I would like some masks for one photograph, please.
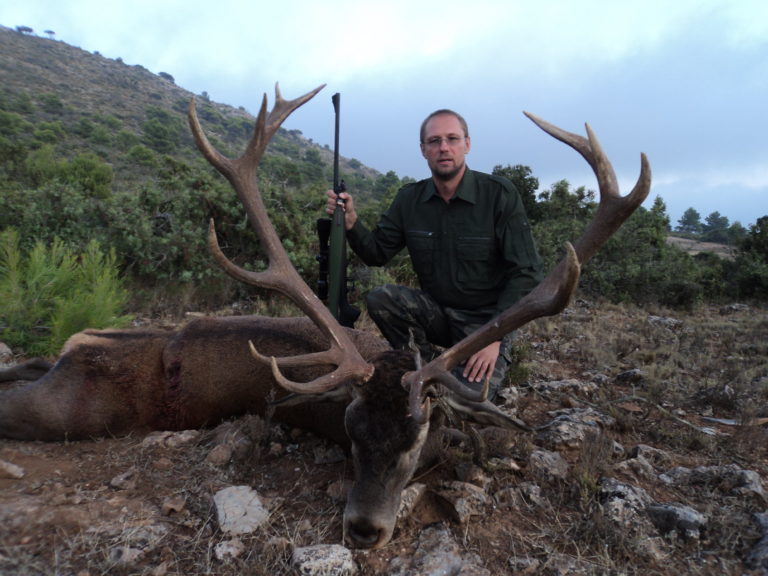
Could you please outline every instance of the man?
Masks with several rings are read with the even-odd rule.
[[[542,264],[536,250],[520,194],[508,180],[468,169],[464,159],[472,147],[466,121],[455,111],[441,109],[430,114],[421,125],[420,146],[433,177],[403,187],[373,230],[368,230],[357,218],[353,196],[343,191],[339,196],[343,199],[348,243],[365,264],[372,266],[384,265],[404,247],[408,248],[421,290],[388,284],[371,290],[367,297],[367,311],[394,349],[408,347],[410,329],[425,361],[439,354],[437,347],[451,346],[503,311],[533,289],[542,279]],[[499,389],[507,370],[512,339],[510,334],[473,355],[454,372],[477,389],[490,377],[491,397]],[[332,214],[336,206],[336,193],[328,190],[326,212]]]

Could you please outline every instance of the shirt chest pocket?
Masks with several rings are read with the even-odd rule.
[[[457,275],[459,282],[470,285],[474,288],[482,289],[495,286],[498,278],[498,271],[495,266],[496,258],[495,242],[493,238],[482,236],[458,236],[457,241],[458,268]]]
[[[409,230],[406,234],[406,241],[415,272],[422,281],[431,278],[433,271],[434,253],[436,245],[436,238],[434,232],[423,230]]]

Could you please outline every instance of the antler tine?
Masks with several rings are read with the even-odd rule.
[[[323,85],[294,100],[284,100],[276,84],[276,102],[272,111],[267,114],[267,100],[264,94],[253,135],[243,155],[236,159],[227,158],[212,146],[202,130],[197,117],[194,100],[189,105],[189,123],[199,149],[210,163],[230,181],[245,209],[267,255],[268,263],[266,270],[259,272],[248,271],[236,265],[225,256],[218,243],[213,220],[210,224],[208,234],[209,247],[216,261],[223,270],[235,279],[252,285],[275,290],[286,296],[308,315],[330,342],[330,348],[322,352],[291,358],[267,358],[255,351],[254,356],[262,362],[271,364],[277,381],[289,391],[297,393],[319,393],[333,388],[346,381],[366,382],[373,373],[373,367],[364,360],[343,328],[304,281],[293,266],[269,218],[257,184],[256,173],[259,162],[271,138],[286,118],[297,108],[309,100],[322,89]],[[327,364],[336,366],[335,370],[310,382],[299,383],[288,380],[280,372],[280,367],[302,366],[310,364]]]
[[[403,384],[410,387],[412,412],[423,419],[424,415],[420,412],[422,388],[426,382],[437,381],[470,400],[482,400],[482,394],[470,389],[451,375],[450,370],[477,351],[536,318],[559,313],[567,304],[577,285],[581,266],[587,262],[647,197],[650,191],[651,177],[650,165],[645,154],[641,154],[641,171],[633,190],[625,197],[620,196],[616,175],[596,136],[587,123],[586,128],[588,138],[563,130],[525,111],[526,116],[544,131],[573,148],[582,155],[592,168],[597,178],[600,192],[600,203],[592,220],[574,246],[568,245],[567,255],[550,274],[531,293],[497,317],[446,351],[420,370],[404,375]]]
[[[585,231],[575,244],[576,251],[582,266],[586,263],[647,197],[650,191],[651,177],[650,165],[645,154],[641,152],[641,168],[639,177],[632,191],[625,197],[621,197],[615,172],[598,139],[589,124],[585,124],[588,138],[564,130],[528,112],[523,112],[527,117],[547,133],[576,150],[590,165],[597,178],[600,195],[600,201],[597,212]]]
[[[293,100],[286,100],[282,97],[279,87],[279,82],[275,84],[275,105],[271,111],[267,112],[267,94],[263,95],[252,138],[249,142],[245,152],[239,160],[252,170],[254,175],[259,162],[270,140],[290,114],[299,107],[311,99],[324,88],[324,84],[305,94]],[[191,98],[188,110],[188,121],[195,140],[198,147],[208,161],[234,185],[232,180],[237,162],[224,156],[211,145],[200,125],[196,110],[195,99]]]

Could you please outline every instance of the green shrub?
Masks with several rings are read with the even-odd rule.
[[[28,251],[38,242],[48,245],[52,244],[55,238],[60,238],[70,250],[81,251],[92,240],[99,240],[102,244],[113,246],[108,240],[109,222],[105,209],[106,200],[95,198],[78,187],[53,181],[35,188],[10,187],[0,195],[0,230],[12,227],[18,229],[20,250]]]
[[[768,299],[768,263],[750,253],[740,255],[736,262],[737,266],[735,274],[736,293],[735,296],[741,298],[745,297],[758,299],[763,301]]]
[[[24,119],[18,114],[1,110],[0,111],[0,134],[7,136],[12,136],[21,132]]]
[[[68,250],[58,238],[48,246],[39,241],[25,256],[20,250],[18,234],[13,228],[0,232],[0,335],[7,345],[28,356],[56,354],[69,336],[86,328],[102,328],[120,326],[127,323],[127,318],[120,315],[128,299],[118,275],[114,250],[105,254],[97,242],[91,241],[81,255]]]
[[[65,181],[81,187],[85,191],[95,197],[104,199],[110,196],[113,177],[113,171],[110,165],[102,161],[95,153],[81,153],[62,167],[62,176]]]
[[[118,150],[122,151],[126,151],[139,144],[140,144],[140,139],[137,135],[130,131],[125,129],[121,129],[117,134],[115,140],[115,144]]]
[[[60,114],[64,111],[65,107],[59,96],[54,93],[46,93],[39,96],[39,101],[44,111],[50,114]]]
[[[144,134],[145,143],[154,150],[160,153],[170,153],[176,150],[180,142],[181,135],[183,134],[184,128],[182,123],[178,117],[161,108],[155,107],[150,107],[147,111],[147,118],[142,127]]]
[[[66,135],[66,132],[61,122],[57,121],[55,122],[40,122],[35,126],[34,133],[35,139],[39,142],[53,144],[65,139]]]
[[[154,152],[145,146],[137,144],[130,148],[128,155],[129,160],[135,164],[148,167],[158,167],[158,162]]]

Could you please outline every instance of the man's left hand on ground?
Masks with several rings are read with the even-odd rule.
[[[467,361],[462,375],[470,382],[481,382],[491,377],[493,373],[499,354],[501,342],[496,341],[482,349],[470,357]]]

